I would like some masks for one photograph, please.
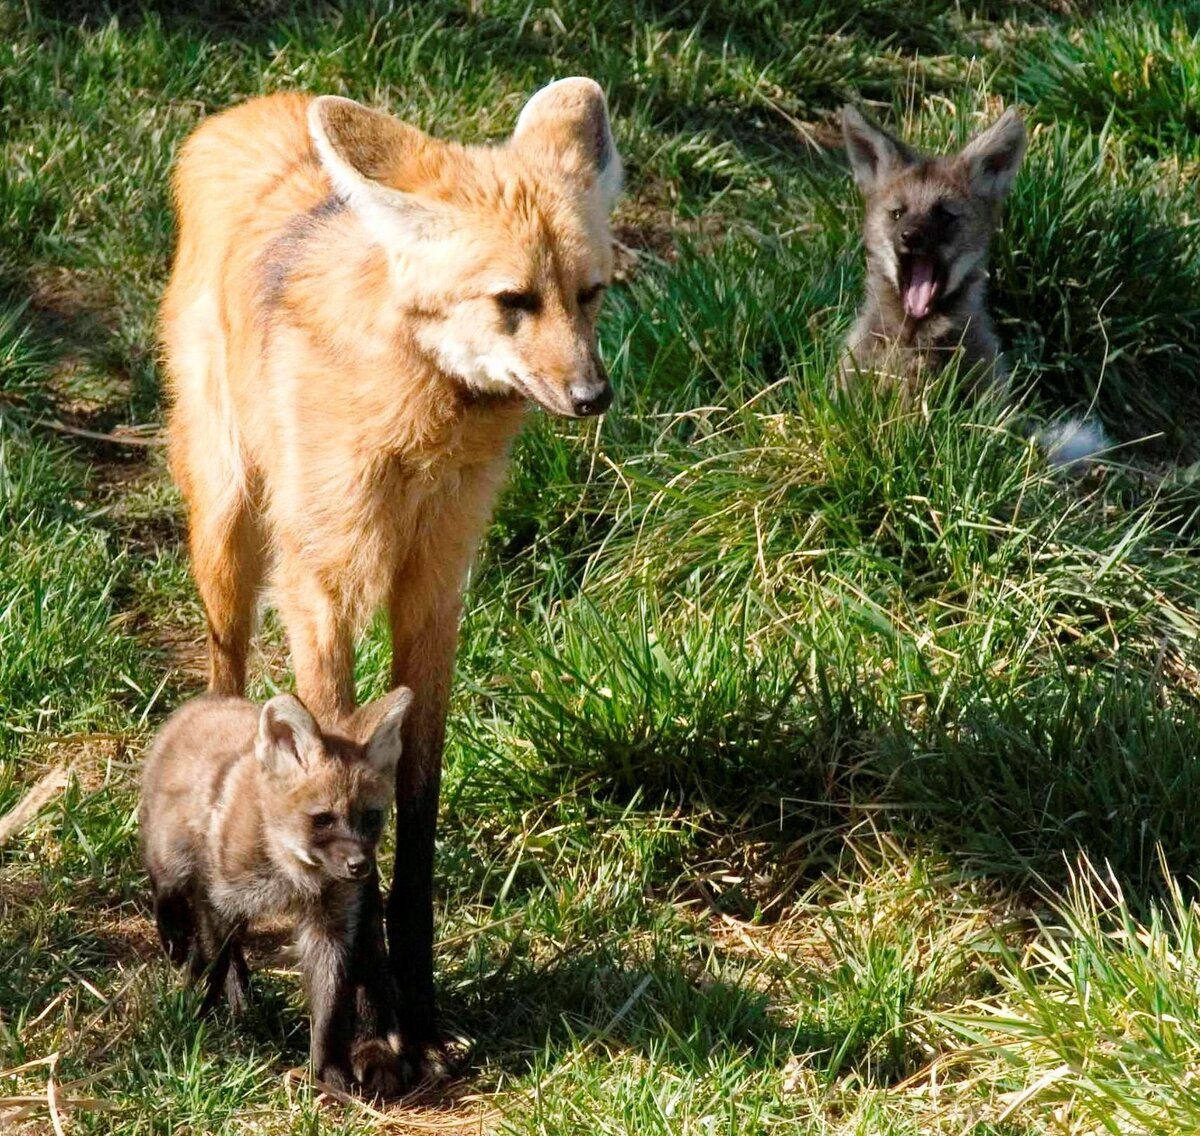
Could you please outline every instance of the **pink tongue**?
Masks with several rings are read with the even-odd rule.
[[[906,313],[916,319],[923,319],[928,315],[936,290],[936,286],[933,261],[928,258],[918,256],[912,258],[908,281],[903,296],[904,306]]]

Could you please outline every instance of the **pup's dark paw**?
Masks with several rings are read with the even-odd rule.
[[[405,1055],[413,1068],[415,1084],[427,1087],[435,1087],[446,1083],[460,1072],[464,1063],[464,1055],[445,1041],[440,1040],[424,1043],[405,1051]]]
[[[351,1061],[354,1077],[364,1096],[377,1099],[384,1099],[399,1096],[414,1082],[414,1071],[409,1061],[396,1053],[384,1039],[367,1039],[355,1043],[351,1056]]]

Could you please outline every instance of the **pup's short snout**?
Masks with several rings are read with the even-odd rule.
[[[371,858],[361,853],[347,858],[346,863],[346,870],[351,879],[362,879],[369,875],[372,863]]]
[[[899,240],[902,251],[909,253],[926,252],[927,237],[924,228],[910,227],[902,230],[899,236]]]
[[[613,396],[612,388],[606,377],[572,384],[569,391],[575,415],[581,417],[595,416],[607,410],[611,404]]]

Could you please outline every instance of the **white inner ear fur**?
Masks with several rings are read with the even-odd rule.
[[[297,776],[309,769],[313,761],[319,758],[321,750],[320,734],[315,721],[300,701],[292,695],[279,695],[264,704],[259,719],[259,728],[255,746],[257,758],[270,773],[286,776]]]
[[[973,190],[978,194],[998,200],[1006,195],[1011,186],[1025,153],[1027,137],[1023,121],[1015,109],[1010,107],[995,123],[968,143],[960,153],[958,160],[966,164]]]
[[[622,162],[616,147],[606,106],[603,115],[602,127],[604,140],[601,146],[606,158],[598,165],[596,185],[605,209],[611,211],[620,195],[623,187],[624,174]]]
[[[330,178],[335,194],[344,200],[360,218],[371,236],[394,256],[405,243],[435,235],[442,229],[443,213],[431,203],[421,200],[415,195],[383,185],[361,172],[341,152],[330,137],[325,124],[325,115],[332,106],[339,106],[355,115],[386,119],[382,113],[370,110],[355,101],[337,96],[321,96],[313,100],[308,112],[309,131],[321,163]]]
[[[380,772],[386,772],[395,768],[401,754],[403,724],[413,702],[413,693],[408,687],[402,687],[391,693],[392,702],[375,727],[366,746],[366,760],[370,766]]]

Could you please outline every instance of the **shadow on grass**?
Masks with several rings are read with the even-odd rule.
[[[766,994],[749,983],[686,972],[676,961],[664,958],[638,961],[596,948],[540,965],[524,964],[507,971],[501,964],[495,976],[461,984],[442,1000],[445,1017],[475,1040],[469,1059],[471,1067],[483,1066],[519,1077],[539,1064],[550,1068],[587,1049],[604,1055],[629,1050],[682,1070],[701,1071],[733,1058],[758,1068],[782,1066],[791,1055],[806,1056],[819,1070],[836,1051],[842,1064],[855,1065],[878,1038],[866,1035],[846,1046],[851,1024],[813,1020],[789,1022]],[[880,1067],[876,1073],[886,1079],[891,1073]],[[903,1073],[903,1060],[890,1072]]]
[[[773,888],[800,889],[836,865],[840,841],[864,824],[928,842],[970,871],[1023,887],[1035,878],[1062,882],[1069,862],[1081,851],[1096,863],[1109,863],[1138,894],[1149,896],[1162,888],[1158,849],[1180,877],[1200,875],[1200,768],[1194,740],[1200,736],[1200,703],[1185,690],[1164,688],[1159,675],[1131,674],[1100,661],[1088,682],[1047,674],[1014,690],[984,676],[951,713],[918,710],[916,698],[902,720],[875,702],[871,689],[796,692],[788,715],[769,716],[753,705],[715,713],[711,736],[653,737],[626,744],[599,725],[590,737],[573,719],[556,750],[541,719],[518,721],[519,736],[541,738],[540,794],[547,801],[566,794],[664,815],[691,817],[700,836],[685,858],[738,857],[751,848],[768,862]],[[780,895],[756,891],[749,882],[731,887],[721,901],[728,912],[750,918]],[[482,778],[454,800],[467,816],[509,791]],[[681,869],[673,851],[658,871],[665,883]]]

